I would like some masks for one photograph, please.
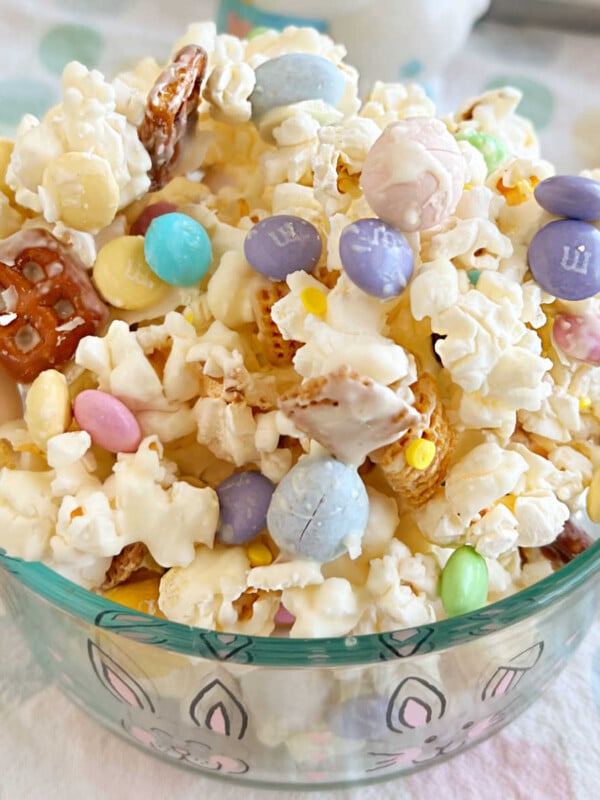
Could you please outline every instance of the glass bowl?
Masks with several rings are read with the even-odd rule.
[[[470,614],[424,626],[373,635],[310,640],[252,637],[192,628],[133,611],[76,586],[40,564],[9,558],[0,551],[0,594],[47,676],[85,711],[108,728],[148,752],[192,770],[221,777],[240,784],[308,789],[363,784],[398,777],[447,759],[490,736],[526,709],[561,671],[591,626],[600,597],[600,540],[566,566],[530,588]]]

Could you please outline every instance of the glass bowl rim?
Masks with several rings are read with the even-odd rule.
[[[135,641],[187,656],[234,663],[251,663],[255,666],[290,667],[355,666],[439,651],[496,633],[556,604],[596,576],[600,579],[600,539],[570,562],[537,583],[471,613],[414,627],[381,633],[311,639],[255,636],[197,628],[158,618],[111,601],[70,581],[39,562],[28,562],[9,557],[0,548],[0,567],[14,575],[19,582],[63,612],[81,621]]]

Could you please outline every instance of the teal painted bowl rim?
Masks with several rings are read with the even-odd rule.
[[[10,558],[0,549],[0,567],[15,576],[18,581],[62,611],[89,624],[132,640],[189,656],[224,662],[276,667],[354,666],[420,655],[457,646],[502,630],[553,606],[587,583],[600,578],[600,540],[594,545],[554,573],[530,587],[469,614],[421,626],[378,634],[312,639],[271,638],[222,633],[188,626],[154,617],[122,606],[72,583],[41,563]]]

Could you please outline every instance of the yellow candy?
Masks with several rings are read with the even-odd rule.
[[[249,545],[247,552],[248,559],[252,567],[267,566],[271,564],[273,560],[273,555],[266,545],[257,542]]]
[[[579,399],[579,410],[582,412],[586,411],[590,409],[592,405],[592,402],[590,397],[583,397]]]
[[[79,230],[95,233],[112,222],[118,209],[119,201],[119,189],[107,160],[93,154],[74,152],[67,152],[50,161],[43,173],[42,186],[48,196],[57,206],[56,216],[67,225]]]
[[[503,505],[508,508],[509,511],[514,512],[516,502],[517,498],[514,494],[510,493],[511,494],[506,495],[498,501]]]
[[[302,304],[307,312],[318,316],[326,314],[327,309],[327,298],[324,292],[317,288],[313,287],[309,287],[302,291],[300,297]]]
[[[140,236],[122,236],[114,239],[103,246],[99,252],[93,270],[94,283],[105,300],[115,307],[128,310],[140,310],[148,308],[161,301],[171,289],[151,271],[144,258],[144,239]]]
[[[114,602],[135,610],[161,618],[165,618],[158,608],[158,604],[160,580],[160,576],[157,576],[134,582],[125,583],[103,592],[104,597]]]
[[[28,429],[34,442],[40,449],[45,450],[48,439],[65,432],[69,427],[71,420],[71,406],[70,395],[65,376],[56,370],[50,369],[43,372],[35,379],[27,393],[24,418]]]
[[[430,466],[434,459],[436,451],[436,447],[434,443],[425,439],[414,439],[410,441],[405,450],[405,457],[409,466],[418,470],[425,470]]]
[[[600,523],[600,468],[597,468],[594,474],[588,491],[586,504],[588,515],[593,522]]]

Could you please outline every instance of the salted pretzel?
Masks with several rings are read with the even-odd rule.
[[[108,319],[108,310],[98,296],[88,276],[72,254],[46,230],[30,229],[14,234],[0,244],[0,362],[14,379],[22,383],[30,383],[43,370],[63,364],[73,355],[78,343],[84,336],[96,334]]]
[[[206,51],[200,46],[191,44],[180,49],[158,78],[148,96],[145,115],[138,129],[139,138],[150,155],[152,165],[149,175],[151,182],[151,191],[157,191],[169,181],[171,171],[179,159],[180,141],[196,118],[201,86],[205,74],[208,58]]]

